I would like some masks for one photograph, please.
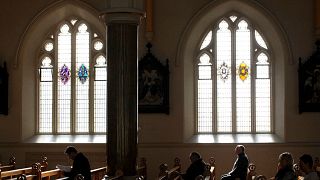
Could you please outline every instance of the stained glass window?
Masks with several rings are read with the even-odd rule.
[[[39,115],[37,132],[40,134],[81,134],[106,133],[107,108],[107,70],[104,47],[104,38],[98,35],[99,33],[91,31],[89,24],[79,19],[73,19],[60,25],[57,33],[48,36],[48,39],[44,39],[43,47],[43,51],[40,51],[40,58],[39,73],[38,109]]]
[[[197,68],[197,112],[197,133],[269,133],[272,131],[271,120],[271,74],[269,52],[267,44],[260,31],[256,30],[254,26],[246,17],[232,15],[223,18],[211,27],[203,37],[200,44]]]

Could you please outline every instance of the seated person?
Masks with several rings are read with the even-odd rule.
[[[221,180],[233,180],[237,178],[238,179],[242,180],[246,180],[248,164],[249,164],[248,158],[246,154],[245,153],[245,147],[242,145],[237,145],[235,149],[235,154],[238,156],[231,171],[229,173],[222,175]]]
[[[91,180],[90,164],[89,163],[88,159],[80,152],[78,152],[76,148],[72,146],[68,146],[65,150],[65,154],[67,155],[69,159],[73,160],[73,164],[71,169],[70,172],[64,172],[64,176],[69,177],[69,179],[73,179],[79,174],[80,174],[85,177],[83,178],[86,180]]]
[[[296,180],[297,178],[294,172],[293,167],[293,159],[292,155],[288,152],[285,152],[279,155],[278,164],[278,170],[274,178],[276,180]]]
[[[313,164],[313,160],[311,156],[307,154],[302,155],[299,159],[299,164],[301,171],[305,174],[304,176],[304,180],[319,180],[319,178],[316,172],[312,170]]]
[[[182,174],[180,174],[183,179],[186,180],[195,180],[197,176],[202,175],[203,175],[206,169],[206,165],[204,161],[202,159],[199,153],[195,152],[192,152],[189,157],[191,162],[191,164],[186,171],[186,173]]]

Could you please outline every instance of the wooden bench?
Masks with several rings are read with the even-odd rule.
[[[13,156],[12,155],[9,159],[9,163],[6,165],[0,163],[0,172],[11,170],[15,169],[16,162],[16,158]]]
[[[172,168],[170,169],[168,169],[168,165],[165,163],[161,164],[159,167],[160,173],[159,171],[158,178],[160,180],[177,179],[180,177],[175,173],[173,172],[181,172],[181,168],[180,159],[176,157],[174,160],[174,164]]]
[[[205,180],[214,180],[215,178],[215,172],[216,168],[215,165],[215,161],[214,157],[210,157],[209,159],[209,163],[207,163],[206,167],[206,171],[205,171],[203,176]]]
[[[38,169],[32,173],[37,176],[32,178],[39,180],[49,180],[53,178],[56,179],[62,180],[67,178],[68,177],[63,177],[63,172],[59,169],[50,170],[41,172],[42,171]],[[99,180],[103,179],[106,175],[107,169],[106,165],[105,167],[102,167],[94,169],[91,170],[91,179],[94,180]],[[141,180],[144,179],[146,179],[146,160],[145,158],[141,158],[140,162],[138,163],[137,170],[138,177],[137,178]],[[123,175],[122,171],[118,171],[115,177],[108,177],[108,179],[112,179],[114,180],[119,179],[124,176]],[[82,178],[84,177],[80,174],[76,176],[75,179],[80,180],[84,179]]]
[[[141,180],[146,179],[147,179],[147,169],[146,158],[141,158],[138,164],[136,170],[137,168],[137,179]]]
[[[266,176],[262,175],[257,175],[256,170],[256,165],[254,163],[250,163],[248,167],[247,178],[245,179],[250,180],[267,180]]]
[[[35,163],[30,167],[17,169],[6,171],[0,172],[0,179],[4,178],[7,179],[11,179],[22,178],[26,177],[28,179],[32,179],[37,176],[39,175],[39,170],[41,174],[41,170],[46,170],[48,165],[46,157],[42,157],[42,159],[41,163]]]
[[[181,167],[180,160],[179,158],[175,158],[174,162],[174,166],[169,171],[168,166],[166,163],[161,164],[159,167],[160,171],[158,177],[159,180],[170,180],[175,179],[173,180],[180,179],[182,178],[179,175],[179,174],[173,172],[181,172]],[[215,163],[215,159],[212,157],[209,158],[209,163],[206,163],[206,168],[204,174],[202,175],[197,176],[196,179],[202,180],[200,179],[210,180],[214,180],[215,176],[215,169],[216,171]]]

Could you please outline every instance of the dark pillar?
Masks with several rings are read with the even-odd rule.
[[[106,22],[107,28],[107,57],[108,81],[107,85],[108,91],[108,113],[107,146],[107,162],[108,170],[107,174],[113,177],[118,170],[122,171],[125,177],[136,176],[137,142],[137,65],[138,61],[137,54],[138,26],[140,22],[141,13],[129,13],[125,12],[121,13],[117,12],[118,13],[105,13],[103,16]]]

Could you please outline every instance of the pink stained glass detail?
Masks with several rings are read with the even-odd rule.
[[[71,74],[70,69],[64,64],[61,68],[59,72],[61,82],[64,84],[65,84],[69,81]]]

